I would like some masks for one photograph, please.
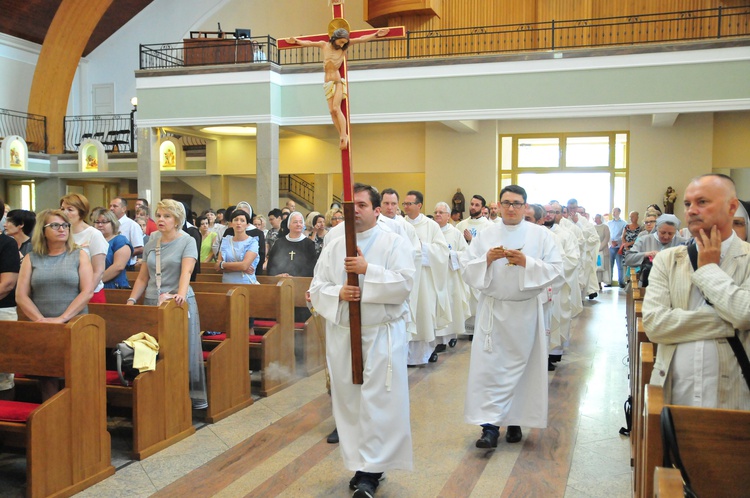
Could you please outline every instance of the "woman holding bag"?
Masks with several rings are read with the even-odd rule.
[[[144,249],[143,256],[144,262],[128,299],[127,305],[134,305],[145,291],[144,305],[157,305],[166,299],[174,299],[179,306],[186,302],[188,306],[188,333],[190,384],[190,394],[194,410],[207,408],[206,381],[203,363],[198,309],[193,290],[190,286],[190,278],[198,257],[197,247],[193,238],[181,230],[186,214],[182,203],[169,199],[165,199],[157,204],[155,216],[158,232],[153,232]]]

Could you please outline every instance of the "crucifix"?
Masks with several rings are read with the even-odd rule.
[[[346,53],[349,45],[365,42],[377,38],[392,38],[405,36],[405,27],[397,27],[351,31],[348,23],[344,18],[344,0],[331,0],[333,19],[329,24],[327,34],[304,36],[278,40],[278,49],[289,49],[303,47],[319,47],[322,51],[324,66],[324,88],[325,96],[333,122],[339,134],[339,147],[341,151],[342,165],[346,250],[347,257],[357,257],[356,235],[354,221],[351,138],[349,107],[349,90],[347,86],[347,70]],[[360,302],[349,302],[353,384],[363,384],[363,368],[361,340]],[[358,276],[354,273],[347,273],[347,285],[358,285]]]
[[[292,262],[295,254],[295,252],[294,251],[290,251],[288,254],[290,255],[290,259]]]

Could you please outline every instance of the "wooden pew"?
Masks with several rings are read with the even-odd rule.
[[[664,393],[662,388],[658,386],[647,384],[644,389],[643,406],[643,424],[642,431],[643,435],[642,446],[642,465],[640,469],[641,476],[644,476],[641,489],[634,488],[634,493],[638,496],[653,496],[653,480],[654,470],[657,466],[662,465],[663,455],[660,427],[660,416],[664,403]]]
[[[293,286],[287,278],[275,285],[231,284],[203,282],[195,282],[191,284],[193,291],[224,294],[230,289],[237,287],[245,288],[249,294],[249,317],[272,319],[277,323],[255,342],[249,342],[250,358],[260,360],[261,370],[261,396],[268,396],[290,385],[296,381],[295,373],[293,303]],[[210,338],[205,338],[203,342],[210,342]]]
[[[209,341],[213,347],[206,360],[206,367],[208,394],[208,405],[206,420],[210,423],[214,423],[252,404],[249,369],[248,330],[248,321],[250,305],[250,295],[244,287],[235,287],[222,294],[197,292],[195,296],[198,306],[202,330],[207,330],[223,332],[226,336],[224,340],[217,344],[208,337]]]
[[[325,328],[325,319],[319,315],[312,315],[303,323],[295,323],[295,352],[299,363],[307,375],[311,375],[325,368],[326,363]],[[257,276],[259,283],[266,284],[275,284],[283,278],[291,279],[294,289],[294,308],[307,310],[306,293],[311,286],[312,277],[295,277]]]
[[[111,446],[106,420],[105,364],[105,325],[101,318],[91,315],[81,315],[64,324],[31,323],[25,322],[4,322],[0,330],[0,370],[31,375],[65,378],[65,387],[33,411],[25,422],[0,422],[0,440],[25,436],[27,457],[27,497],[61,496],[70,496],[116,473],[111,463]]]
[[[750,489],[750,451],[750,412],[746,411],[704,408],[670,405],[681,458],[690,480],[693,489],[699,497],[728,497],[747,496]],[[678,496],[683,496],[681,485]]]
[[[114,303],[124,303],[130,294],[129,290],[105,290],[108,304],[89,304],[89,312],[101,316],[107,325],[106,347],[111,348],[136,333],[145,332],[157,339],[160,347],[156,370],[139,374],[131,386],[107,385],[108,401],[111,406],[132,407],[133,429],[133,455],[135,459],[141,460],[193,434],[196,430],[192,424],[192,407],[189,391],[188,340],[187,306],[178,306],[172,299],[159,306],[129,306]]]
[[[633,426],[631,433],[631,445],[635,446],[632,455],[634,459],[634,490],[640,490],[640,496],[651,496],[652,492],[646,481],[652,480],[652,475],[645,472],[644,426],[645,422],[644,413],[644,405],[645,389],[650,380],[654,364],[656,345],[648,342],[641,342],[638,366],[636,376],[637,396],[634,397],[632,414]]]
[[[656,467],[653,478],[653,488],[654,492],[653,496],[656,498],[673,498],[678,497],[682,498],[684,495],[682,478],[679,470],[672,468]]]

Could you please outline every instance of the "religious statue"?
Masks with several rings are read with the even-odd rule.
[[[665,209],[664,214],[674,214],[674,205],[676,201],[677,195],[676,191],[670,186],[666,190],[664,197],[663,202]]]
[[[458,188],[452,199],[452,207],[454,211],[458,211],[464,214],[465,210],[465,197],[461,192],[461,188]]]
[[[305,47],[318,47],[322,49],[324,66],[324,92],[333,122],[340,136],[339,146],[342,151],[348,147],[349,138],[348,138],[346,117],[341,109],[341,101],[347,97],[347,82],[341,75],[339,70],[345,59],[347,50],[350,45],[365,42],[377,38],[386,36],[390,28],[383,28],[374,33],[351,39],[349,31],[342,27],[335,30],[328,41],[311,41],[293,37],[286,40],[289,44],[295,44]]]

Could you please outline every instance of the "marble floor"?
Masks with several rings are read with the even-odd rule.
[[[569,351],[549,378],[549,428],[542,430],[525,430],[522,442],[508,445],[502,438],[496,450],[479,450],[474,445],[480,430],[463,422],[463,404],[470,354],[470,341],[460,339],[457,346],[440,355],[438,363],[409,370],[414,458],[414,472],[390,471],[378,490],[378,497],[494,497],[503,496],[556,497],[631,497],[631,475],[628,439],[617,432],[624,423],[623,404],[628,392],[627,343],[625,333],[625,293],[617,287],[605,289],[596,300],[585,302],[583,313],[576,319]],[[348,481],[352,474],[343,467],[337,445],[326,444],[325,438],[334,426],[322,371],[270,397],[257,399],[252,406],[211,426],[196,420],[196,434],[143,461],[127,460],[129,430],[125,421],[111,420],[115,475],[75,496],[84,497],[210,496],[231,497],[349,497]],[[25,464],[21,456],[0,453],[0,497],[23,497]]]

